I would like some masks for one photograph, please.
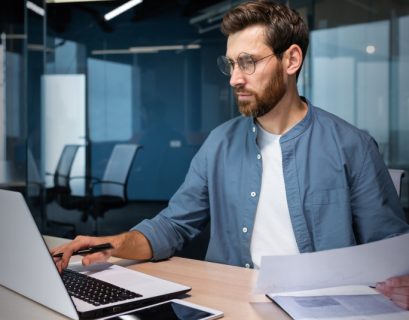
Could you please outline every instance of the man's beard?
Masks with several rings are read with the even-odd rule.
[[[276,73],[271,79],[264,91],[259,95],[252,91],[247,90],[243,90],[239,87],[235,89],[235,94],[240,113],[245,116],[260,117],[266,114],[274,108],[282,98],[284,96],[286,89],[283,78],[283,67],[279,65]],[[249,101],[240,101],[237,94],[242,92],[249,93],[253,94],[255,98],[255,102]]]

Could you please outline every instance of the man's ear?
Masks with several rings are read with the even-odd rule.
[[[298,45],[294,44],[293,44],[285,51],[283,59],[287,60],[286,61],[286,70],[288,75],[296,75],[297,71],[301,68],[303,60],[302,50],[301,49]]]

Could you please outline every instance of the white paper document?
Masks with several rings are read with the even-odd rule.
[[[314,289],[350,285],[373,285],[394,276],[409,274],[409,234],[399,236],[366,244],[343,248],[303,254],[284,256],[266,256],[262,257],[259,275],[255,291],[259,293],[270,293]]]
[[[409,312],[404,310],[397,306],[383,295],[377,294],[370,294],[366,295],[334,295],[312,296],[268,296],[279,305],[295,320],[310,320],[315,319],[336,320],[405,320],[409,319]]]

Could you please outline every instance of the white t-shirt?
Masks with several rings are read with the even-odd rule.
[[[275,135],[268,132],[258,126],[259,129],[257,139],[258,144],[261,150],[263,170],[261,188],[251,243],[251,255],[255,268],[260,268],[261,256],[268,255],[286,255],[299,253],[290,218],[286,195],[282,164],[282,156],[280,142],[279,142],[281,135]]]

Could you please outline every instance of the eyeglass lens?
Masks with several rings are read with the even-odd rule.
[[[237,63],[231,60],[224,56],[222,56],[218,57],[217,62],[219,68],[222,73],[226,75],[231,76],[232,73],[234,69],[236,63],[241,70],[247,74],[251,74],[254,73],[255,69],[255,62],[253,58],[250,54],[245,53],[241,53],[237,59]]]

